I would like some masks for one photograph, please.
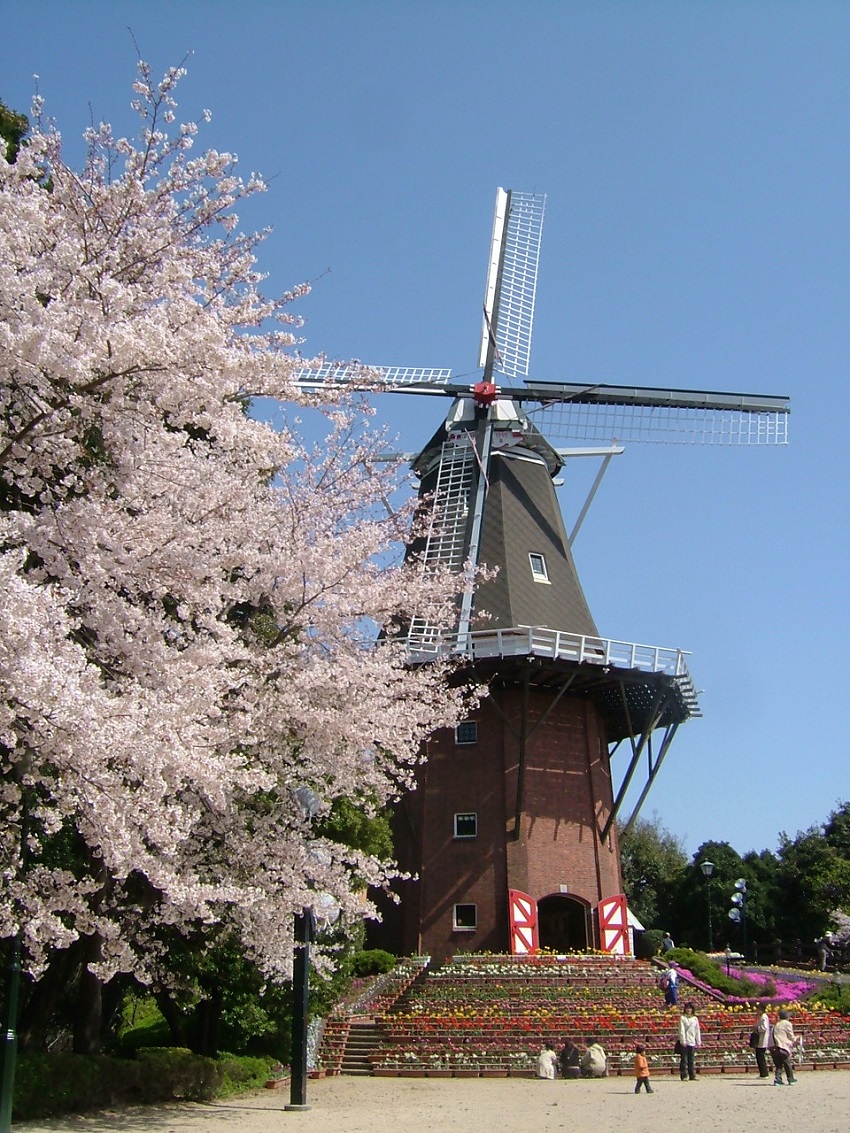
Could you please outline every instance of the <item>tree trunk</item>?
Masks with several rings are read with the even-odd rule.
[[[215,1057],[218,1052],[218,1043],[219,1027],[223,1005],[221,993],[213,990],[207,998],[198,1003],[195,1012],[195,1017],[197,1026],[192,1047],[195,1053],[208,1057]]]
[[[154,996],[159,1009],[165,1019],[170,1031],[172,1040],[176,1045],[184,1048],[188,1047],[186,1031],[186,1019],[171,997],[166,991],[157,991]]]
[[[103,1012],[103,988],[102,981],[90,971],[88,965],[100,960],[102,952],[102,937],[98,934],[82,937],[82,967],[78,988],[77,1006],[74,1019],[73,1050],[79,1054],[95,1054],[100,1050],[101,1031]]]
[[[74,942],[71,946],[57,953],[42,977],[36,982],[27,986],[24,992],[18,1032],[19,1050],[24,1051],[44,1051],[48,1049],[48,1040],[52,1038],[51,1027],[61,1029],[62,1023],[57,1021],[61,997],[68,987],[75,982],[76,972],[79,965],[79,942]]]

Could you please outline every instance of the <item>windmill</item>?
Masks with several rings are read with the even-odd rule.
[[[530,952],[543,945],[563,950],[596,946],[616,953],[630,950],[616,830],[636,771],[645,760],[646,781],[624,826],[633,823],[681,724],[701,713],[683,651],[601,637],[587,604],[573,561],[571,545],[603,473],[623,442],[646,440],[722,444],[779,444],[787,442],[788,400],[784,397],[527,380],[545,196],[497,190],[479,349],[480,378],[473,385],[453,382],[450,370],[378,367],[368,372],[368,388],[453,398],[445,420],[411,463],[431,512],[427,534],[408,550],[427,572],[439,564],[457,578],[455,624],[437,626],[413,617],[406,640],[411,665],[454,653],[489,691],[473,716],[454,731],[431,736],[415,790],[400,802],[396,815],[396,852],[400,865],[416,877],[404,885],[400,906],[385,909],[380,942],[400,953],[452,954],[459,950]],[[566,533],[553,482],[567,459],[590,455],[601,459],[600,471],[570,535]],[[325,363],[297,375],[303,388],[365,384],[362,369]],[[476,588],[472,569],[491,568],[491,576]],[[555,448],[558,441],[593,441],[594,447]]]

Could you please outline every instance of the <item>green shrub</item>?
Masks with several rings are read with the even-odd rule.
[[[665,959],[675,961],[679,966],[688,970],[699,980],[724,994],[745,998],[761,998],[764,994],[763,987],[744,977],[738,978],[727,976],[721,967],[703,954],[686,948],[676,948],[665,954]]]
[[[146,1067],[145,1079],[157,1083],[157,1087],[165,1097],[201,1101],[214,1098],[223,1078],[223,1073],[216,1060],[195,1054],[186,1048],[172,1047],[148,1047],[137,1050],[136,1059]]]
[[[240,1056],[223,1052],[218,1055],[216,1060],[222,1072],[223,1077],[216,1096],[227,1096],[261,1088],[270,1077],[273,1060],[265,1057]]]
[[[850,984],[839,984],[823,982],[818,985],[805,999],[818,1002],[850,1017]]]
[[[132,1057],[135,1051],[141,1048],[166,1046],[171,1039],[170,1027],[160,1014],[158,1018],[150,1018],[140,1025],[129,1027],[122,1032],[117,1044],[119,1053],[123,1056]]]
[[[198,1056],[183,1048],[147,1048],[139,1051],[135,1059],[77,1055],[68,1053],[46,1054],[23,1054],[18,1058],[15,1083],[14,1120],[21,1121],[118,1105],[163,1103],[177,1099],[203,1101],[260,1087],[269,1076],[272,1059],[248,1058],[227,1054],[216,1060]]]
[[[97,1065],[94,1060],[66,1054],[34,1054],[18,1056],[15,1075],[14,1118],[18,1120],[95,1107],[99,1104],[102,1096]]]
[[[397,963],[396,957],[387,951],[380,949],[371,949],[355,953],[351,960],[351,972],[356,977],[364,977],[389,972]]]
[[[25,1120],[113,1105],[117,1102],[136,1102],[142,1100],[142,1068],[131,1060],[61,1053],[51,1054],[25,1054],[18,1057],[15,1077],[14,1120]]]

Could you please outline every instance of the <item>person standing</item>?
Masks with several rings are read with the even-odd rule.
[[[755,1026],[753,1033],[755,1040],[754,1051],[759,1071],[760,1078],[764,1079],[770,1076],[767,1059],[767,1052],[770,1042],[771,1025],[766,1006],[763,1006]]]
[[[664,986],[665,1002],[665,1006],[676,1006],[678,1002],[678,982],[679,978],[677,969],[674,963],[670,962],[669,966],[666,973],[666,982]]]
[[[547,1043],[539,1053],[537,1061],[537,1077],[543,1079],[554,1079],[556,1075],[557,1057],[554,1048],[551,1043]]]
[[[661,949],[662,955],[664,955],[675,948],[674,942],[669,932],[665,932],[662,940]]]
[[[796,1084],[796,1078],[794,1074],[793,1056],[795,1041],[795,1037],[788,1010],[780,1009],[778,1020],[773,1029],[771,1043],[771,1053],[775,1068],[774,1085],[784,1085],[782,1075],[784,1069],[788,1084]]]
[[[689,1080],[696,1081],[695,1064],[695,1056],[696,1048],[701,1046],[701,1032],[698,1018],[695,1013],[693,1003],[686,1002],[679,1020],[678,1037],[680,1060],[680,1077],[682,1081]]]
[[[815,943],[817,949],[819,961],[819,971],[826,971],[829,956],[829,947],[827,938],[825,936],[816,940]]]
[[[642,1085],[645,1089],[646,1093],[650,1094],[654,1092],[650,1084],[650,1078],[649,1065],[645,1053],[645,1049],[643,1045],[637,1044],[635,1048],[634,1069],[636,1079],[636,1083],[634,1093],[639,1093]]]

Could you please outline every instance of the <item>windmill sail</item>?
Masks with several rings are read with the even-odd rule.
[[[478,365],[484,369],[486,381],[494,369],[510,377],[528,375],[540,248],[546,195],[508,192],[500,188],[497,192],[493,231],[485,291],[484,312]]]
[[[297,367],[292,376],[293,383],[303,390],[351,388],[365,390],[389,390],[397,392],[414,387],[428,388],[433,387],[442,388],[449,382],[452,371],[448,368],[367,366],[354,363],[318,362],[319,363]]]
[[[532,382],[518,396],[538,403],[539,407],[529,411],[535,422],[546,435],[554,439],[571,439],[587,441],[649,442],[736,445],[786,444],[788,439],[789,401],[784,397],[687,390]]]
[[[428,531],[421,554],[422,570],[428,573],[441,566],[458,575],[462,572],[468,548],[467,540],[470,496],[474,485],[477,462],[469,434],[447,438],[442,444],[434,478],[433,495]],[[435,626],[421,618],[413,617],[408,633],[408,649],[412,655],[436,654],[445,651],[448,627]]]

